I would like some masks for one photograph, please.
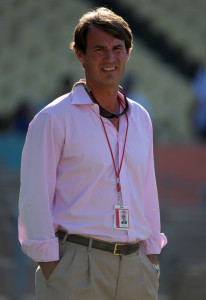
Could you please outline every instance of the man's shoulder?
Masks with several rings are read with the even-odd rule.
[[[49,114],[64,113],[66,108],[66,110],[67,110],[71,104],[71,93],[69,93],[64,95],[63,95],[57,98],[52,101],[42,109],[39,113],[40,114],[45,113]]]
[[[128,98],[129,103],[132,111],[133,113],[138,114],[150,119],[150,117],[148,112],[142,105],[135,101]]]
[[[69,93],[59,97],[52,101],[44,107],[35,115],[33,119],[30,123],[30,127],[38,127],[40,123],[42,126],[50,123],[57,123],[62,124],[66,118],[67,114],[69,110],[69,107],[71,103],[71,93]]]
[[[128,100],[130,104],[131,110],[131,121],[134,125],[134,126],[138,127],[142,129],[144,129],[149,132],[151,131],[152,127],[152,121],[149,114],[145,108],[141,105],[135,101],[128,99]]]

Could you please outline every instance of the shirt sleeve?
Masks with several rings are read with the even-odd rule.
[[[154,165],[153,144],[153,139],[152,124],[150,119],[150,145],[148,162],[147,173],[145,183],[144,199],[144,203],[145,217],[151,228],[151,233],[150,237],[142,242],[142,249],[146,255],[153,254],[160,254],[161,250],[167,243],[167,239],[164,234],[160,232],[160,215],[158,195],[156,181]]]
[[[19,205],[19,240],[22,246],[22,250],[26,254],[33,260],[38,262],[59,260],[59,249],[58,240],[55,236],[54,228],[52,218],[52,209],[54,204],[54,200],[56,181],[56,173],[58,162],[60,158],[63,144],[63,130],[56,118],[48,113],[43,112],[36,116],[30,124],[22,154],[21,171],[21,181]]]

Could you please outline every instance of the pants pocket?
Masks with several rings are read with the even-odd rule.
[[[142,257],[145,263],[154,275],[157,280],[158,280],[158,277],[157,272],[154,267],[152,263],[148,257],[142,252],[141,253]]]

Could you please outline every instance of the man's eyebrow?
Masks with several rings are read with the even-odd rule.
[[[116,47],[122,47],[123,49],[124,45],[120,44],[116,44],[116,45],[113,46]]]
[[[101,44],[97,44],[93,46],[92,49],[99,48],[105,48],[106,46]],[[113,47],[119,47],[124,48],[124,45],[120,44],[114,44]]]
[[[106,46],[103,45],[97,44],[92,47],[93,49],[96,48],[104,48]]]

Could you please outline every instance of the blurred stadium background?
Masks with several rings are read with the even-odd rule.
[[[166,233],[169,241],[160,258],[162,270],[159,296],[159,300],[206,300],[206,162],[206,142],[198,136],[195,129],[194,114],[196,103],[193,81],[199,69],[206,66],[206,0],[129,0],[95,1],[77,0],[73,1],[57,0],[0,0],[0,45],[1,49],[0,64],[1,75],[0,86],[0,218],[1,222],[0,263],[0,300],[34,300],[34,273],[36,265],[22,254],[17,239],[17,225],[20,159],[28,123],[36,112],[59,95],[67,92],[75,82],[84,76],[82,69],[74,54],[69,48],[74,28],[82,14],[96,6],[106,6],[124,17],[132,28],[134,35],[134,47],[122,83],[127,95],[140,103],[148,109],[153,120],[156,169],[162,215],[162,231]]]

